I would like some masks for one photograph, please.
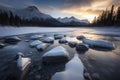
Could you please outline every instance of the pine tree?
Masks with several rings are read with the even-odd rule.
[[[119,6],[117,11],[116,18],[116,25],[120,26],[120,8]]]

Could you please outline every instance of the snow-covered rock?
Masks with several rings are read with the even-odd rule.
[[[18,58],[19,56],[24,57],[24,54],[20,52],[17,53]]]
[[[45,43],[54,43],[54,38],[52,37],[45,37],[45,39],[44,37],[42,41]]]
[[[59,42],[60,44],[64,44],[68,42],[66,39],[60,39]]]
[[[68,45],[73,48],[76,47],[77,43],[75,42],[68,42]]]
[[[29,42],[29,40],[25,40],[25,42]]]
[[[32,38],[30,39],[34,39],[32,40],[37,39],[44,37],[42,36],[44,35],[34,35],[30,37]]]
[[[58,46],[49,51],[45,53],[42,57],[43,64],[44,63],[52,63],[65,62],[69,60],[69,53],[65,50],[66,49],[61,46]]]
[[[89,48],[90,47],[86,44],[82,43],[76,45],[76,50],[79,51],[83,52],[88,50]]]
[[[65,66],[65,71],[54,73],[56,74],[52,76],[51,80],[59,80],[57,79],[62,80],[85,80],[83,74],[84,76],[83,72],[84,74],[84,67],[82,62],[79,58],[77,54],[76,53],[72,60],[69,61]]]
[[[5,44],[1,43],[0,44],[0,48],[6,47],[5,46]]]
[[[26,69],[24,68],[27,68],[31,62],[31,59],[29,58],[25,58],[20,55],[19,54],[19,58],[17,60],[17,65],[20,71],[21,70],[22,71]]]
[[[115,48],[114,44],[111,42],[100,40],[93,40],[87,39],[83,39],[83,41],[84,43],[89,45],[90,47],[95,48],[99,47],[100,48],[113,49]]]
[[[44,49],[48,47],[48,44],[44,43],[42,43],[36,46],[37,50],[43,51]]]
[[[30,44],[30,47],[35,47],[43,42],[39,41],[40,40],[34,40],[36,41],[32,41]]]
[[[16,36],[11,36],[13,37],[6,37],[4,40],[5,43],[8,43],[13,44],[19,42],[21,39],[20,38]]]
[[[62,39],[64,36],[65,35],[59,34],[54,34],[54,38],[57,39]]]
[[[82,35],[75,37],[79,40],[81,40],[85,38],[83,35]]]

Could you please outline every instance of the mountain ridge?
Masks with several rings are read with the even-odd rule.
[[[67,20],[65,22],[61,21],[64,20],[62,18],[58,19],[54,18],[51,16],[47,14],[43,13],[35,6],[29,6],[25,8],[20,9],[12,8],[3,6],[1,7],[0,5],[1,9],[0,7],[0,12],[4,12],[3,13],[5,12],[9,15],[7,16],[11,16],[11,15],[15,17],[17,16],[18,17],[22,20],[27,20],[27,21],[30,25],[30,22],[32,26],[33,22],[35,26],[35,24],[38,25],[36,24],[40,25],[44,26],[42,25],[48,26],[46,25],[50,26],[48,25],[55,26],[53,25],[58,26],[78,26],[86,24],[87,26],[87,24],[82,22],[78,19],[73,16],[69,18],[67,17],[63,18]]]

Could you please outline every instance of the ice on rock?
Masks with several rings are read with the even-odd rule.
[[[30,43],[30,47],[35,47],[43,42],[40,42],[42,41],[36,40]]]
[[[64,36],[65,35],[59,34],[54,34],[54,38],[57,39],[62,39]]]
[[[68,42],[66,39],[60,39],[59,42],[60,44],[64,44]]]
[[[6,37],[4,40],[5,43],[13,44],[19,42],[21,39],[20,38],[16,36],[11,36],[13,37]]]
[[[76,47],[77,43],[75,42],[70,41],[69,43],[68,41],[68,45],[73,48]]]
[[[75,37],[79,40],[81,40],[85,38],[83,35],[82,35]]]
[[[45,53],[42,57],[43,64],[44,63],[52,63],[65,62],[69,60],[69,54],[66,50],[66,49],[61,46],[58,46],[49,51]]]
[[[83,43],[80,43],[76,45],[76,50],[82,52],[86,51],[90,48],[89,47],[88,45]]]
[[[37,39],[44,37],[42,36],[44,35],[34,35],[30,37],[32,38],[30,39],[34,39],[32,40]]]
[[[21,69],[21,71],[25,70],[25,67],[26,69],[31,62],[31,59],[29,58],[25,58],[21,56],[21,53],[18,54],[20,54],[17,60],[17,65],[20,71]]]
[[[109,49],[114,49],[114,44],[110,42],[101,40],[93,40],[87,39],[83,39],[83,41],[84,43],[89,45],[91,47],[96,48],[96,47]]]
[[[4,46],[6,45],[0,42],[0,48],[6,47]]]
[[[43,51],[44,49],[48,47],[48,44],[44,43],[42,43],[36,46],[37,50]]]
[[[84,80],[84,75],[83,77],[84,73],[84,67],[82,62],[79,58],[77,54],[76,53],[72,60],[69,61],[65,66],[65,71],[59,72],[58,72],[54,75],[53,76],[51,80]]]
[[[52,37],[45,37],[44,39],[43,37],[43,42],[46,43],[54,43],[54,38]]]

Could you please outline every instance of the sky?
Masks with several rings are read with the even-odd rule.
[[[87,20],[92,21],[96,15],[97,17],[101,12],[107,8],[111,7],[111,5],[114,5],[119,6],[120,4],[120,0],[0,0],[0,5],[16,8],[23,8],[27,6],[37,6],[41,12],[51,15],[51,16],[56,18],[60,17],[64,18],[62,17],[69,17],[73,16],[79,19],[89,19]]]

